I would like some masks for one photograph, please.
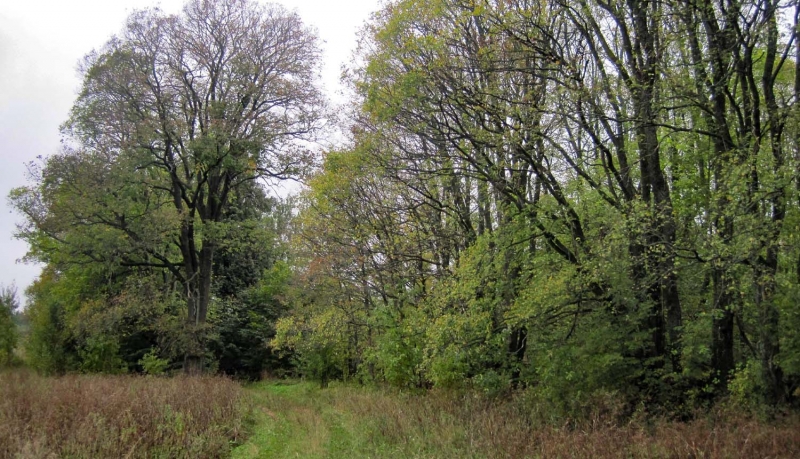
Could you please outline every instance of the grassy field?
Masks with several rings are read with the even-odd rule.
[[[41,377],[32,372],[17,370],[0,372],[0,458],[34,459],[47,458],[217,458],[228,457],[232,446],[242,439],[245,432],[243,425],[247,410],[241,385],[224,378],[160,378],[129,376],[74,375],[54,378]]]
[[[315,384],[295,381],[262,382],[244,387],[224,378],[156,378],[129,376],[68,376],[48,379],[26,371],[0,372],[0,458],[246,458],[374,458],[648,458],[800,458],[800,419],[792,417],[768,423],[728,412],[704,416],[690,423],[660,422],[641,419],[620,424],[597,415],[578,425],[558,427],[536,423],[520,401],[497,402],[475,394],[431,392],[416,394],[335,384],[324,390]]]
[[[769,424],[752,419],[727,416],[716,422],[712,416],[688,423],[642,421],[620,425],[594,420],[579,428],[533,426],[519,410],[519,404],[491,402],[476,396],[435,394],[414,395],[343,386],[320,389],[312,383],[258,383],[248,388],[254,408],[252,434],[248,441],[233,451],[233,458],[521,458],[644,458],[800,458],[800,422],[795,418]]]

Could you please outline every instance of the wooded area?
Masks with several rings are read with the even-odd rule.
[[[27,292],[29,330],[22,339],[26,362],[46,372],[218,372],[246,378],[295,374],[325,383],[337,379],[415,388],[473,388],[495,397],[525,390],[554,416],[572,417],[599,400],[620,399],[626,410],[685,417],[724,398],[749,408],[794,406],[800,395],[800,112],[799,2],[772,0],[501,0],[398,0],[387,3],[365,27],[354,61],[344,74],[352,95],[343,117],[334,116],[316,82],[320,53],[316,36],[294,12],[245,0],[191,0],[178,17],[147,9],[131,15],[122,32],[84,60],[82,89],[63,128],[63,150],[31,166],[31,185],[13,191],[9,199],[25,217],[18,236],[31,244],[29,258],[46,264],[42,275]],[[263,183],[289,179],[304,181],[304,191],[288,200],[272,196]],[[348,133],[345,146],[317,155],[313,143],[337,131]]]

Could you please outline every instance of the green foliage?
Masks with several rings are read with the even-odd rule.
[[[276,325],[276,333],[270,344],[274,348],[293,353],[298,372],[305,377],[318,381],[324,386],[331,380],[347,374],[348,338],[347,333],[339,333],[344,327],[344,318],[338,310],[326,310],[323,314],[311,317],[306,321],[295,317],[283,318],[279,319]]]
[[[284,315],[287,307],[287,290],[293,275],[290,264],[286,260],[286,250],[283,242],[291,216],[290,203],[268,199],[261,188],[255,187],[237,196],[230,217],[236,221],[235,230],[221,247],[215,260],[216,276],[212,287],[218,297],[211,304],[209,318],[215,338],[209,342],[209,347],[220,372],[243,379],[256,380],[267,374],[278,375],[288,372],[290,365],[288,359],[277,355],[268,345],[275,333],[275,320]]]
[[[89,270],[75,267],[59,274],[47,268],[40,277],[28,290],[28,306],[26,310],[30,329],[25,342],[26,358],[31,366],[47,373],[61,373],[73,371],[112,373],[143,370],[138,362],[154,345],[169,351],[172,363],[184,358],[174,318],[180,305],[175,303],[174,296],[161,290],[164,286],[157,278],[144,276],[129,276],[117,284],[105,283]]]
[[[268,344],[275,333],[275,321],[282,316],[285,308],[281,295],[290,274],[286,263],[278,262],[270,269],[264,271],[258,283],[239,293],[234,297],[219,300],[213,304],[209,319],[217,338],[209,344],[220,370],[224,373],[255,381],[265,373],[279,374],[287,369],[287,362],[273,353]]]
[[[800,396],[800,217],[797,88],[792,86],[800,64],[792,60],[798,27],[779,15],[793,4],[782,0],[767,8],[732,2],[725,12],[681,0],[644,8],[636,2],[475,2],[400,0],[387,3],[365,28],[357,67],[348,73],[355,97],[347,147],[328,152],[298,198],[284,201],[268,197],[256,178],[291,176],[310,163],[299,140],[318,128],[317,92],[288,77],[280,92],[300,91],[302,107],[284,108],[274,122],[297,134],[278,142],[273,124],[242,115],[256,105],[249,95],[259,78],[230,79],[244,84],[208,97],[199,111],[213,121],[195,127],[192,101],[140,110],[141,101],[177,100],[203,90],[174,70],[161,76],[182,91],[167,94],[147,82],[155,71],[141,62],[162,62],[160,34],[180,43],[170,27],[139,35],[155,12],[132,17],[125,35],[88,59],[85,85],[64,132],[81,145],[48,158],[31,186],[13,191],[10,199],[28,218],[19,235],[31,244],[30,257],[47,263],[45,275],[31,288],[29,355],[34,365],[48,371],[159,372],[169,368],[201,366],[247,379],[295,373],[324,384],[337,378],[408,388],[473,389],[495,398],[516,392],[538,406],[536,417],[558,425],[598,413],[687,416],[728,397],[732,406],[792,406]],[[235,71],[245,71],[265,54],[231,56]],[[191,8],[212,8],[219,3],[197,2]],[[313,36],[304,49],[316,57]]]
[[[154,344],[190,374],[219,367],[219,359],[227,359],[225,372],[257,375],[267,359],[262,353],[279,300],[245,299],[263,271],[285,257],[280,247],[291,212],[288,206],[266,196],[264,181],[298,178],[315,162],[307,143],[315,140],[327,117],[324,97],[316,82],[320,51],[314,31],[306,27],[297,15],[277,5],[262,5],[255,1],[223,0],[212,2],[189,0],[179,15],[167,17],[158,8],[133,12],[118,35],[83,60],[83,83],[63,129],[63,149],[30,167],[30,185],[13,190],[9,198],[25,219],[17,236],[30,244],[29,258],[44,263],[58,278],[43,283],[65,290],[61,296],[42,292],[39,310],[52,310],[52,320],[39,319],[34,339],[40,365],[60,372],[76,367],[103,372],[118,366],[115,355],[131,369],[139,372],[139,361]],[[215,299],[235,305],[223,311],[220,331],[207,323]],[[54,355],[71,340],[70,362]],[[245,356],[246,364],[235,359],[244,347],[261,356]],[[226,342],[210,350],[210,342],[229,339],[232,349],[225,350]],[[258,317],[243,317],[259,302]],[[252,324],[237,336],[237,321]],[[191,79],[181,75],[188,66],[195,69]],[[151,286],[144,291],[135,285],[139,280]],[[182,299],[182,312],[173,307]]]
[[[59,282],[59,276],[53,270],[45,269],[39,278],[29,288],[27,292],[29,300],[26,311],[30,324],[30,331],[25,342],[25,354],[30,366],[46,373],[61,373],[71,370],[77,370],[77,349],[66,324],[66,315],[71,308],[67,306],[73,298],[72,292],[64,286],[64,282]]]
[[[156,349],[153,349],[145,354],[139,361],[140,364],[144,373],[149,375],[160,376],[165,374],[169,367],[169,360],[160,358]]]
[[[108,336],[91,336],[85,340],[78,352],[81,362],[81,370],[90,373],[116,374],[125,373],[127,368],[125,364],[119,355],[119,350],[120,346],[114,337]]]
[[[522,389],[559,420],[589,415],[594,402],[614,412],[689,415],[728,395],[753,397],[776,406],[794,400],[800,387],[798,298],[797,123],[791,79],[800,64],[779,56],[794,55],[778,10],[791,4],[779,1],[774,10],[756,10],[737,3],[723,18],[718,11],[679,1],[654,10],[623,2],[587,2],[577,9],[562,2],[506,4],[403,0],[387,4],[366,27],[360,67],[350,73],[357,99],[350,150],[330,152],[302,198],[293,246],[298,259],[298,278],[310,292],[290,295],[291,315],[280,320],[274,346],[291,351],[319,374],[323,360],[343,375],[358,373],[368,380],[401,386],[474,387],[490,395]],[[760,29],[730,23],[733,16]]]
[[[422,370],[424,342],[421,338],[426,326],[420,322],[425,318],[410,318],[408,315],[414,314],[415,310],[410,307],[406,312],[405,320],[399,324],[384,311],[382,316],[380,312],[376,313],[382,332],[376,336],[374,344],[364,351],[366,364],[374,371],[378,380],[385,381],[397,387],[417,387],[423,385],[425,381]]]
[[[751,361],[746,364],[739,367],[736,372],[730,383],[730,394],[728,402],[732,407],[750,413],[757,412],[759,408],[763,406],[764,384],[760,370],[756,362]]]
[[[16,289],[12,286],[0,286],[0,368],[12,365],[16,363],[16,358],[14,352],[17,346],[19,336],[17,326],[14,320],[14,316],[15,312],[18,307],[18,301],[16,298]]]

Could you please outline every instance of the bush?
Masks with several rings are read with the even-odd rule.
[[[157,350],[153,349],[144,355],[138,362],[141,366],[143,371],[145,374],[157,376],[165,374],[169,366],[169,359],[158,358]]]
[[[81,359],[81,370],[90,373],[121,374],[127,371],[125,363],[121,358],[119,354],[119,342],[111,336],[103,335],[89,337],[84,345],[79,352]]]

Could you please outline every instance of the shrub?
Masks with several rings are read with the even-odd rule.
[[[169,360],[167,359],[159,358],[156,350],[152,349],[151,351],[145,354],[139,362],[145,374],[157,376],[165,374],[169,366]]]

